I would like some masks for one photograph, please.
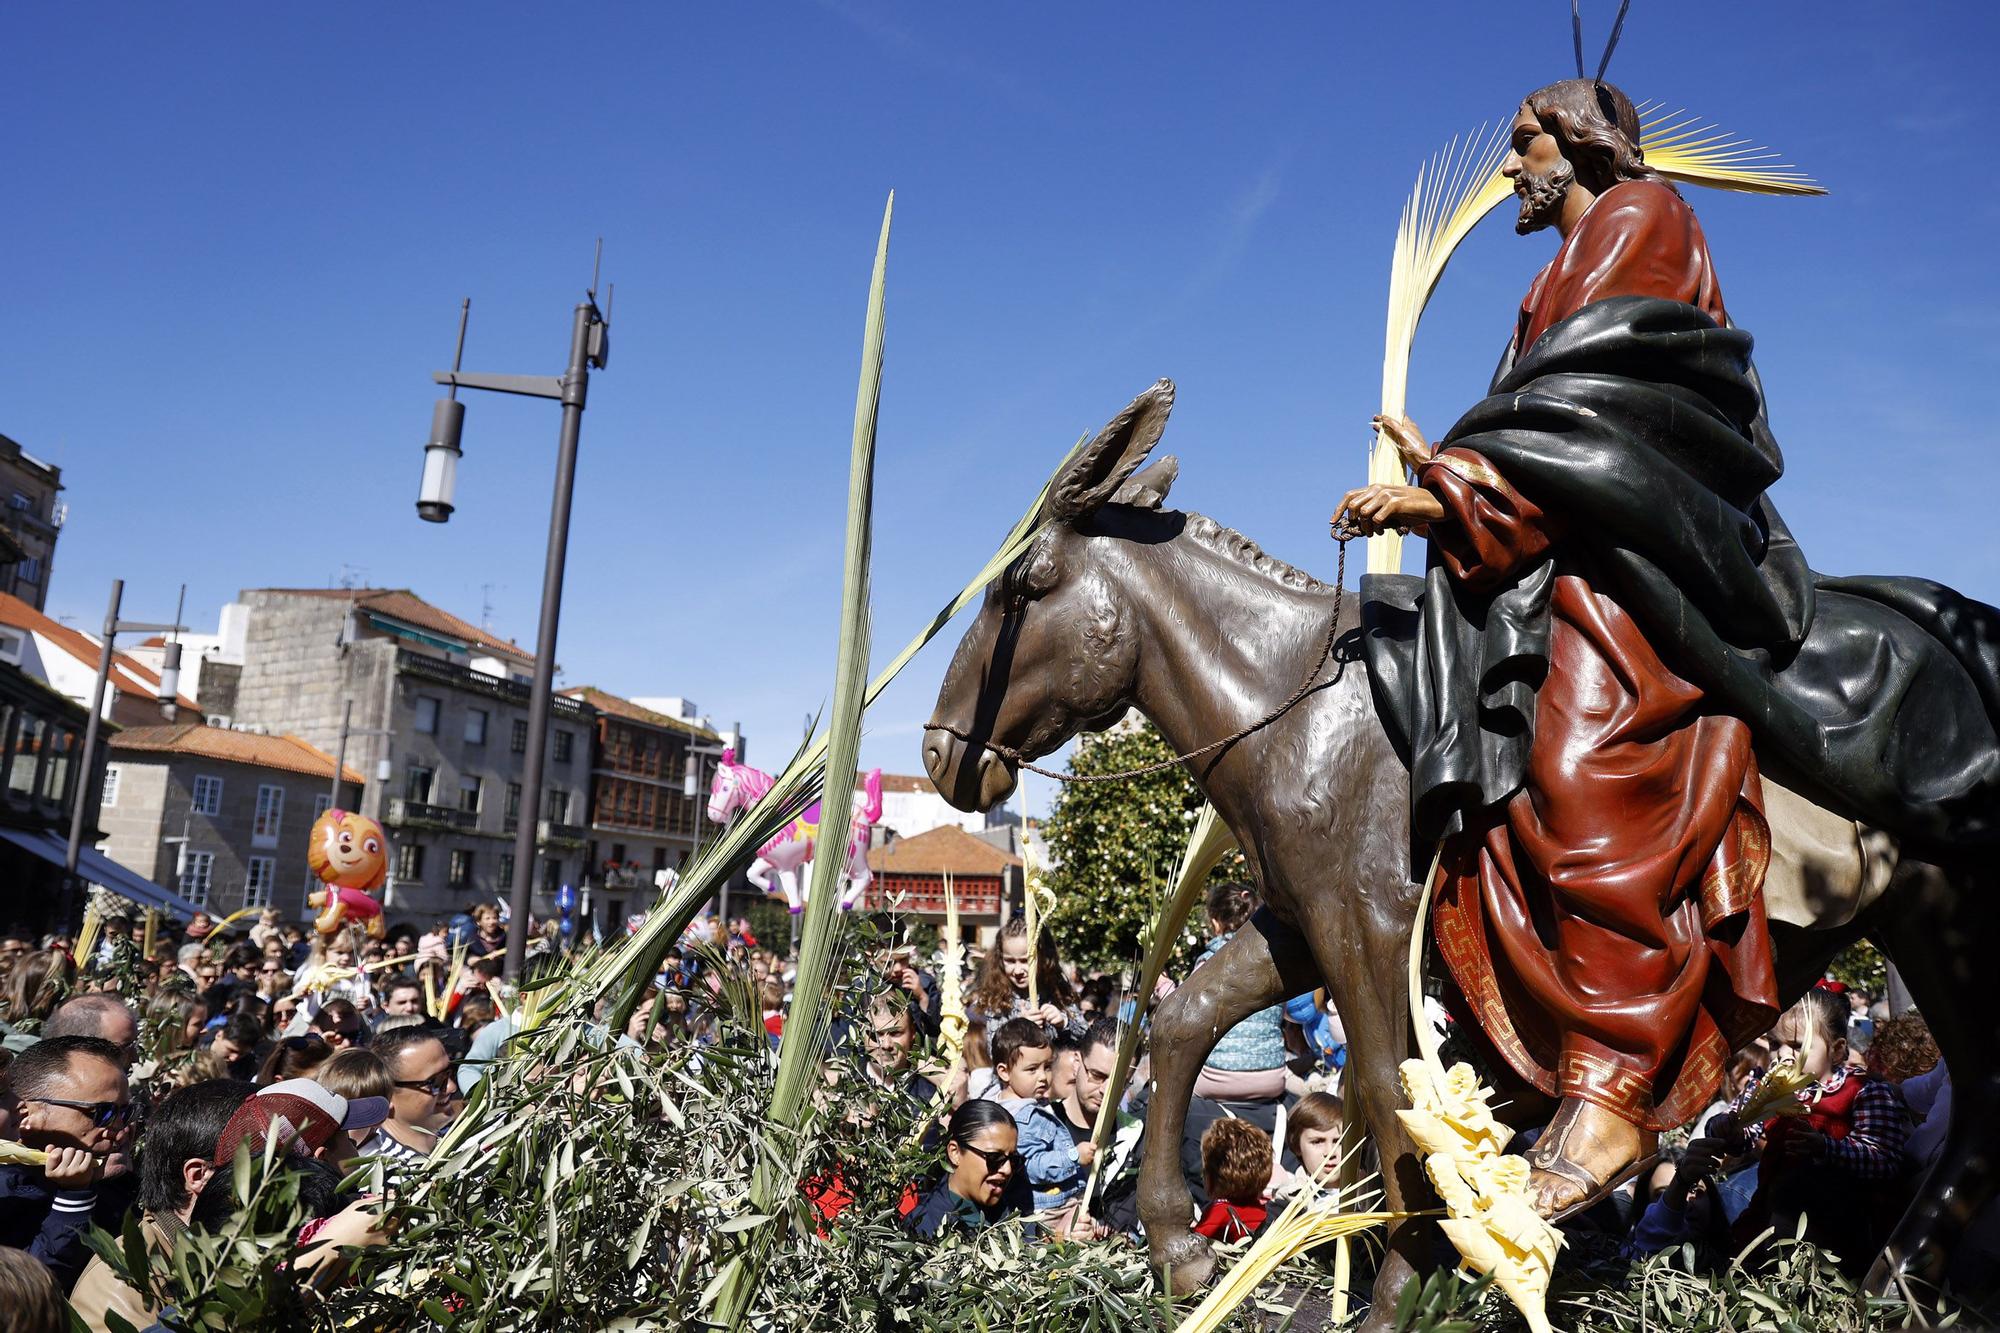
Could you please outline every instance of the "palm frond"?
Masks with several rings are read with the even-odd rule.
[[[1508,125],[1502,122],[1455,141],[1423,165],[1400,219],[1392,262],[1380,409],[1386,415],[1401,415],[1406,409],[1409,362],[1416,331],[1424,310],[1457,246],[1480,220],[1511,193],[1511,185],[1498,171],[1508,147]],[[1386,436],[1378,435],[1371,453],[1368,481],[1374,484],[1401,484],[1407,476],[1401,458]],[[1367,539],[1367,568],[1370,573],[1397,572],[1401,562],[1401,535],[1390,531]]]
[[[1678,182],[1749,193],[1796,196],[1824,195],[1826,190],[1794,165],[1780,161],[1777,152],[1732,135],[1682,109],[1666,113],[1658,103],[1641,106],[1641,150],[1647,165]]]
[[[1406,406],[1409,363],[1417,327],[1454,251],[1481,219],[1512,195],[1512,185],[1498,170],[1507,153],[1509,124],[1503,123],[1456,141],[1423,165],[1401,216],[1392,263],[1381,399],[1383,414],[1402,415]],[[1748,193],[1794,196],[1824,195],[1825,189],[1772,151],[1729,134],[1685,111],[1664,112],[1657,103],[1641,108],[1641,151],[1648,165],[1676,182]],[[1398,485],[1407,479],[1403,463],[1387,437],[1378,435],[1371,449],[1368,482]],[[1401,535],[1391,532],[1368,538],[1368,569],[1371,573],[1394,572],[1401,567]]]
[[[1375,1227],[1417,1215],[1398,1211],[1368,1211],[1352,1209],[1355,1194],[1339,1190],[1322,1191],[1309,1183],[1297,1190],[1289,1204],[1244,1251],[1236,1264],[1176,1328],[1175,1333],[1215,1333],[1262,1282],[1286,1262],[1330,1240],[1340,1243]]]

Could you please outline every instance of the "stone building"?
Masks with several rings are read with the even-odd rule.
[[[124,729],[111,738],[99,818],[102,852],[146,879],[175,888],[180,897],[220,918],[241,908],[275,906],[287,921],[303,921],[311,914],[304,897],[318,886],[305,861],[312,822],[332,803],[333,757],[293,736],[258,734],[193,723]],[[342,809],[360,799],[362,775],[350,766],[343,772]]]
[[[337,751],[344,704],[352,703],[351,727],[355,733],[347,746],[346,761],[368,779],[360,810],[384,823],[393,847],[389,918],[424,922],[507,897],[511,883],[528,725],[529,682],[535,659],[522,649],[401,589],[246,589],[240,671],[235,681],[232,720],[237,727],[289,733],[329,752]],[[537,838],[536,912],[550,912],[557,887],[581,882],[588,836],[585,826],[595,710],[573,698],[553,699],[548,763]]]
[[[37,611],[44,609],[57,538],[66,516],[66,507],[57,499],[62,488],[60,468],[30,456],[13,440],[0,434],[0,544],[9,548],[5,554],[12,564],[0,564],[0,591],[19,598]]]

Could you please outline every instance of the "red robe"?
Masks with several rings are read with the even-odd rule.
[[[1710,712],[1702,691],[1666,665],[1615,599],[1597,588],[1583,557],[1564,548],[1564,531],[1590,516],[1545,511],[1475,451],[1447,447],[1419,470],[1419,481],[1448,511],[1429,533],[1451,576],[1474,591],[1498,586],[1552,554],[1556,564],[1548,674],[1537,695],[1534,738],[1523,789],[1445,845],[1434,923],[1440,953],[1489,1038],[1516,1072],[1546,1094],[1588,1099],[1645,1128],[1664,1130],[1686,1122],[1710,1100],[1731,1049],[1770,1025],[1778,1008],[1761,888],[1770,853],[1749,729],[1737,718]],[[1644,181],[1616,184],[1595,202],[1531,286],[1518,315],[1516,353],[1589,302],[1627,294],[1694,304],[1722,323],[1726,315],[1704,238],[1691,209],[1668,186]]]

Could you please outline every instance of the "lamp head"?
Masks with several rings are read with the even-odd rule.
[[[457,464],[463,452],[460,445],[465,405],[449,397],[435,403],[430,439],[425,448],[424,465],[417,508],[420,518],[430,522],[445,523],[453,512]]]

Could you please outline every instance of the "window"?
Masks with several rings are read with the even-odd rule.
[[[25,639],[24,635],[18,630],[0,628],[0,659],[14,665],[20,665]]]
[[[35,789],[40,758],[49,729],[47,722],[39,716],[23,712],[18,733],[13,746],[7,781],[8,790],[29,798]]]
[[[178,886],[180,895],[194,905],[204,907],[208,904],[212,878],[214,853],[188,851],[183,854]]]
[[[397,858],[397,879],[407,881],[421,881],[423,877],[423,845],[414,843],[405,843],[398,847]]]
[[[624,844],[612,843],[610,851],[610,861],[622,865],[626,859],[626,848]]]
[[[667,868],[667,851],[665,847],[656,847],[654,851],[653,866],[656,875]]]
[[[18,581],[26,583],[38,583],[42,576],[42,559],[36,556],[20,560],[15,567],[15,576]]]
[[[105,769],[102,788],[101,807],[110,808],[116,806],[120,777],[120,768],[116,765],[108,765]]]
[[[434,774],[434,769],[412,765],[406,769],[405,800],[417,804],[430,804]]]
[[[461,776],[459,784],[459,809],[465,813],[477,814],[480,808],[482,781],[478,776]]]
[[[440,701],[434,697],[418,696],[414,702],[414,728],[417,732],[427,734],[436,734],[438,730],[440,707]]]
[[[551,858],[543,861],[543,891],[553,895],[562,885],[562,864],[560,860]]]
[[[550,823],[567,823],[568,813],[569,791],[559,788],[549,788],[544,799],[544,816]]]
[[[9,508],[16,511],[27,511],[32,507],[32,500],[22,492],[14,491],[9,498]]]
[[[488,714],[485,710],[471,709],[466,712],[464,721],[463,738],[466,744],[483,745],[486,741]]]
[[[451,850],[449,864],[449,883],[452,888],[463,888],[469,886],[472,878],[472,852],[464,849]]]
[[[252,830],[252,846],[271,847],[276,845],[280,830],[285,792],[281,785],[259,784]]]
[[[515,858],[513,852],[502,852],[499,857],[499,881],[502,888],[511,889],[514,875]]]
[[[220,815],[223,784],[222,778],[205,775],[197,775],[194,781],[192,807],[194,812],[211,816]]]
[[[553,758],[555,762],[566,763],[571,761],[574,741],[574,733],[559,729],[554,732],[553,743]]]
[[[313,816],[315,823],[331,806],[331,798],[329,794],[322,792],[316,794],[314,798]]]
[[[527,745],[528,725],[524,719],[514,719],[511,724],[511,732],[510,749],[512,753],[519,754],[525,753]]]
[[[260,908],[271,905],[275,877],[275,861],[273,857],[253,856],[248,859],[248,872],[245,885],[243,907],[248,908]]]

